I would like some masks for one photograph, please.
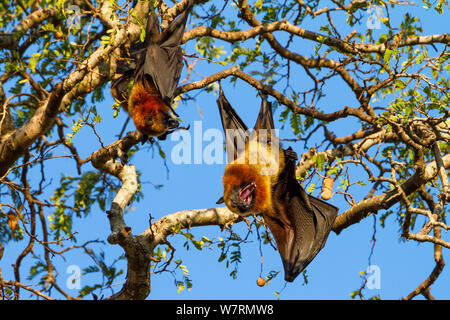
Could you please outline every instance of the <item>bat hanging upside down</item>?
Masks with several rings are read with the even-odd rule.
[[[229,209],[239,215],[258,214],[262,215],[275,239],[284,267],[286,281],[292,282],[306,267],[323,247],[336,217],[338,208],[307,194],[296,179],[295,170],[297,155],[290,147],[286,150],[282,149],[273,131],[274,127],[271,103],[268,102],[264,96],[259,114],[252,134],[248,134],[248,130],[246,126],[224,96],[222,88],[217,101],[222,121],[222,125],[225,132],[228,161],[223,177],[224,195],[217,203],[225,203]]]
[[[183,58],[180,46],[188,16],[194,4],[194,0],[189,0],[186,9],[176,20],[171,22],[168,28],[161,33],[155,12],[148,17],[145,40],[130,47],[130,56],[118,62],[115,78],[111,86],[111,93],[133,120],[136,127],[146,138],[155,137],[163,141],[172,129],[179,128],[179,122],[171,113],[178,116],[171,107],[183,66]]]

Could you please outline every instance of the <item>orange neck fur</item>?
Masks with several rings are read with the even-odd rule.
[[[140,81],[133,85],[133,86],[128,105],[129,113],[133,119],[134,122],[137,129],[148,136],[159,136],[167,131],[167,127],[165,123],[165,118],[171,109],[166,104],[153,86],[143,84]]]
[[[129,104],[133,107],[137,106],[141,106],[146,112],[153,113],[161,112],[168,113],[169,109],[156,90],[151,90],[156,88],[152,86],[143,85],[141,82],[137,82],[133,87],[131,92]]]

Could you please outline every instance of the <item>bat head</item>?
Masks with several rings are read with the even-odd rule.
[[[144,119],[144,123],[139,125],[139,130],[148,136],[158,137],[165,134],[169,132],[169,130],[175,129],[179,127],[179,122],[168,113],[166,114],[161,112],[157,113],[147,112],[149,113],[145,113]],[[136,125],[136,122],[140,123],[134,119]]]
[[[132,118],[137,129],[142,133],[149,137],[157,137],[162,136],[172,130],[178,128],[179,124],[178,120],[171,115],[171,109],[163,100],[155,88],[151,83],[137,81],[133,86],[128,103],[128,111]]]
[[[238,214],[256,213],[263,212],[270,204],[268,201],[270,197],[270,183],[268,183],[267,179],[259,174],[258,168],[255,166],[244,164],[231,164],[226,167],[223,179],[224,191],[223,200],[230,210]]]
[[[241,185],[235,187],[230,190],[227,203],[231,207],[237,210],[241,213],[245,213],[250,211],[254,206],[255,197],[255,193],[257,186],[254,181],[248,181],[250,182],[245,182]]]

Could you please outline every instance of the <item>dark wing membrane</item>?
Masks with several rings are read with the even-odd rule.
[[[247,135],[246,133],[248,129],[244,122],[241,119],[234,109],[230,104],[226,98],[221,87],[220,89],[219,97],[217,101],[218,106],[222,122],[222,126],[225,133],[226,141],[226,146],[228,163],[236,159],[237,155],[244,149]]]
[[[130,82],[133,78],[133,73],[131,72],[126,72],[126,73],[119,75],[119,77],[113,80],[111,86],[111,91],[114,98],[122,105],[127,109],[128,93],[128,86]]]
[[[177,87],[183,66],[183,59],[182,52],[180,47],[162,47],[157,44],[152,44],[147,47],[143,68],[143,74],[150,76],[162,98],[166,104],[171,105],[172,103],[174,93]]]
[[[118,60],[116,69],[115,76],[111,84],[111,91],[115,99],[121,103],[125,107],[127,106],[128,96],[129,92],[128,91],[129,84],[134,80],[135,76],[135,72],[138,61],[143,52],[143,43],[135,44],[130,48],[130,54],[125,57],[125,58]]]
[[[285,271],[285,280],[290,282],[294,280],[301,271],[303,271],[323,247],[325,243],[337,214],[338,209],[331,205],[311,196],[307,195],[295,178],[295,161],[288,160],[285,167],[279,177],[277,183],[274,187],[272,200],[274,212],[272,216],[264,217],[274,237],[282,259]]]
[[[309,259],[308,264],[317,254],[324,246],[338,212],[338,208],[315,197],[308,195],[310,204],[311,204],[315,216],[316,226],[316,236],[315,241],[309,256],[305,258],[305,260]]]
[[[179,46],[181,43],[185,28],[186,23],[190,12],[194,4],[194,0],[189,0],[184,11],[176,20],[171,23],[162,36],[158,42],[162,47]]]
[[[165,31],[161,35],[160,40],[156,43],[153,42],[145,44],[147,48],[142,67],[144,75],[149,75],[152,79],[162,98],[168,105],[172,105],[173,96],[178,84],[183,66],[183,56],[180,46],[184,32],[188,16],[195,1],[190,0],[184,12],[179,16],[177,20],[173,21]],[[154,25],[157,25],[157,20],[152,16],[148,19],[152,19],[152,27],[146,28],[151,32],[159,29]],[[154,36],[149,35],[150,39]]]
[[[130,47],[129,54],[125,58],[118,60],[116,69],[115,78],[112,82],[111,87],[111,91],[115,99],[119,101],[125,107],[127,107],[129,84],[137,78],[142,75],[138,73],[137,67],[139,64],[143,64],[145,53],[145,47],[148,40],[147,36],[144,43],[141,42],[134,44]],[[150,16],[147,25],[147,35],[152,34],[148,31],[152,30],[159,33],[159,29],[156,30],[150,26],[155,25],[153,16]],[[142,74],[142,67],[141,72]]]
[[[262,101],[259,114],[254,127],[255,130],[261,129],[265,129],[269,130],[274,129],[274,125],[272,109],[272,105],[267,99],[266,95],[264,95],[262,99]]]
[[[160,29],[158,19],[155,13],[153,11],[153,13],[149,15],[147,22],[145,39],[143,45],[143,47],[145,47],[149,44],[157,41],[160,36]]]
[[[161,35],[158,19],[154,12],[148,18],[146,29],[146,36],[144,42],[140,42],[131,46],[130,51],[130,55],[125,59],[119,61],[117,66],[116,75],[116,79],[112,82],[111,89],[115,98],[120,101],[126,101],[128,98],[128,84],[132,81],[144,81],[146,75],[150,77],[166,104],[170,106],[180,77],[183,66],[182,52],[180,46],[188,16],[194,4],[194,0],[189,0],[185,10],[176,20],[172,22],[166,30]]]

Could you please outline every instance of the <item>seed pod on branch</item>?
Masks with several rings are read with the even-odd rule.
[[[14,233],[14,232],[17,228],[18,224],[18,220],[16,214],[12,211],[11,211],[7,214],[8,218],[8,225],[11,231]]]
[[[322,192],[321,197],[323,200],[327,200],[331,199],[332,195],[332,190],[334,182],[334,179],[329,177],[325,177],[327,178],[324,178],[322,186]]]

